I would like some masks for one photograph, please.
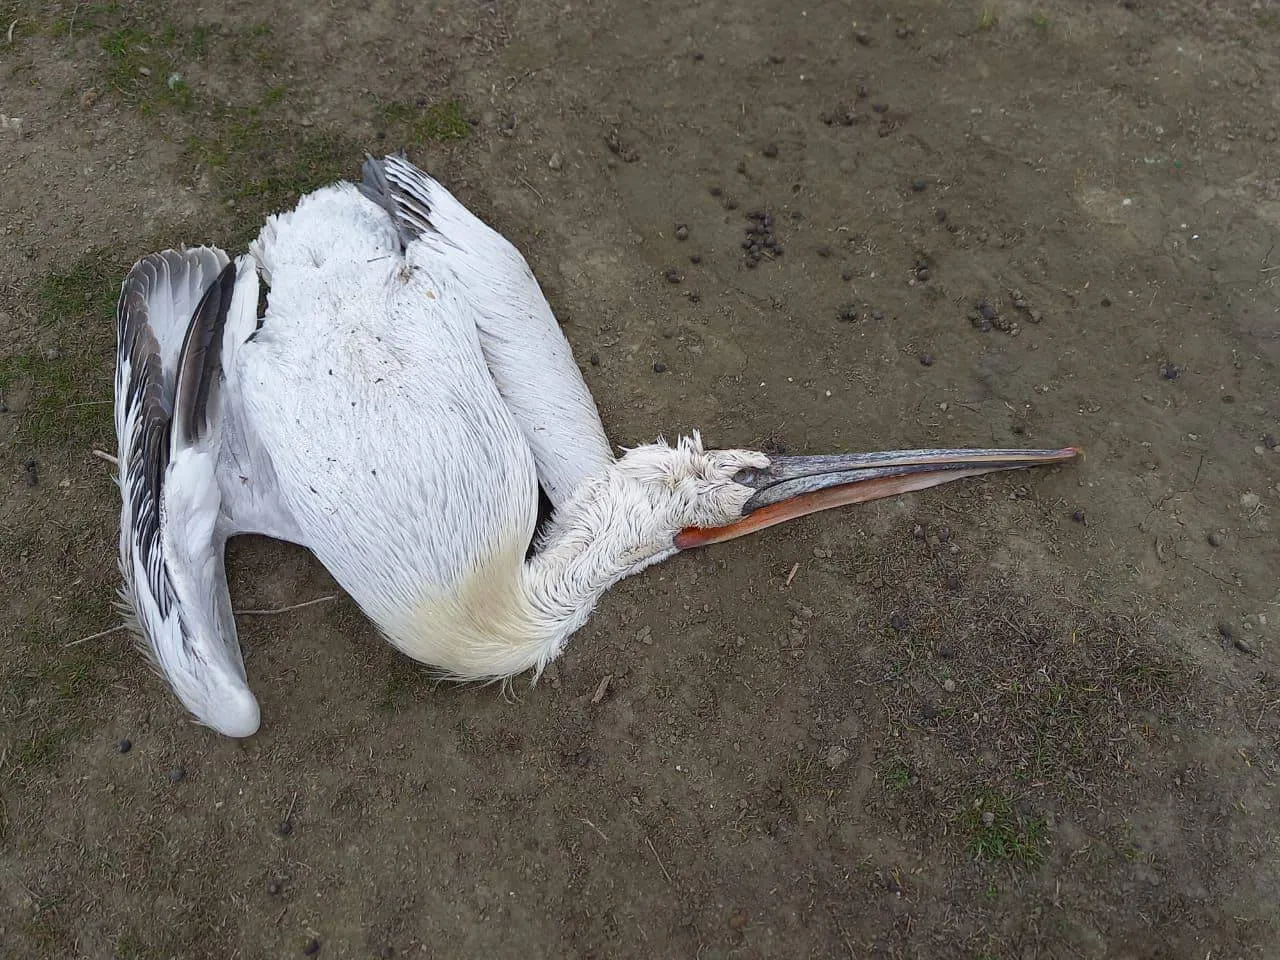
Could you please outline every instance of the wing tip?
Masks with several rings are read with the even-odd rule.
[[[430,181],[426,174],[409,161],[404,150],[400,149],[379,159],[367,154],[361,168],[362,180],[356,187],[362,195],[387,212],[395,226],[402,245],[406,247],[428,231],[434,229],[430,219],[431,206],[428,194]]]

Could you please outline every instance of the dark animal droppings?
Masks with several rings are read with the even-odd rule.
[[[919,356],[919,361],[923,366],[928,367],[932,366],[935,361],[931,354],[926,353]]]
[[[33,487],[37,486],[39,481],[38,474],[38,467],[37,462],[33,459],[27,459],[23,465],[25,482],[29,487]]]
[[[177,767],[172,769],[167,773],[167,777],[171,783],[177,784],[184,780],[185,776],[185,770],[181,767]]]
[[[1181,371],[1179,367],[1171,361],[1166,361],[1161,364],[1160,371],[1160,375],[1163,379],[1171,381],[1175,380],[1180,375]]]
[[[306,955],[311,956],[317,954],[320,949],[319,939],[311,938],[304,947],[302,952]]]
[[[714,197],[720,197],[723,192],[722,188],[719,186],[710,186],[709,191],[710,195]]]
[[[1072,513],[1071,518],[1074,521],[1082,524],[1086,522],[1085,514],[1083,510],[1077,509]]]
[[[826,245],[822,245],[817,248],[816,252],[820,257],[827,258],[832,255],[832,251],[830,247]]]
[[[774,143],[767,143],[762,149],[762,154],[768,158],[773,158],[778,156],[778,146]]]
[[[937,719],[942,714],[937,705],[929,701],[925,701],[921,706],[921,715],[924,719],[929,721]]]
[[[690,262],[695,265],[700,264],[702,259],[701,255],[697,254],[692,254],[689,258]]]
[[[922,178],[916,178],[911,185],[914,192],[923,192],[927,187],[927,181]]]
[[[132,742],[126,738],[118,741],[117,749],[120,754],[126,754],[132,749]]]
[[[665,372],[667,368],[665,364],[661,362],[655,362],[652,366],[653,371],[660,374]]]
[[[279,882],[272,880],[267,885],[267,890],[268,894],[274,896],[280,894],[282,889],[281,885]]]
[[[293,823],[289,820],[283,820],[278,824],[276,831],[278,835],[282,837],[289,836],[293,831]]]
[[[898,613],[894,613],[890,619],[890,627],[896,632],[900,633],[906,630],[908,624],[905,617]]]
[[[689,235],[689,230],[687,225],[681,224],[675,228],[675,236],[678,241],[683,241],[687,239]]]
[[[592,353],[589,358],[589,361],[592,366],[599,366],[601,361],[600,355],[596,353]]]

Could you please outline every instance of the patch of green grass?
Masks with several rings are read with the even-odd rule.
[[[58,345],[0,357],[0,397],[10,398],[22,392],[28,397],[18,417],[17,442],[34,447],[62,444],[83,448],[90,440],[104,440],[110,435],[115,302],[126,267],[115,250],[95,249],[69,267],[55,270],[42,279],[36,291],[40,326],[55,334]]]
[[[997,27],[999,22],[999,17],[994,8],[983,8],[978,17],[977,26],[978,31],[989,31]]]
[[[910,787],[912,774],[911,768],[907,762],[900,758],[893,758],[885,764],[881,771],[881,779],[888,789],[898,792],[906,790]]]
[[[1255,16],[1255,22],[1257,26],[1263,29],[1272,30],[1280,29],[1280,13],[1269,11],[1258,11]]]
[[[301,195],[356,173],[363,155],[357,144],[337,135],[312,130],[277,121],[259,106],[242,111],[227,111],[203,125],[201,134],[190,137],[184,146],[187,159],[210,170],[220,196],[233,208],[243,236],[235,232],[222,238],[221,245],[232,246],[255,235],[266,215],[291,207]],[[285,94],[267,91],[273,105]]]
[[[455,99],[427,106],[418,106],[399,103],[384,104],[380,109],[380,118],[387,127],[389,138],[400,145],[421,147],[432,142],[447,142],[466,138],[470,133],[470,126],[465,117],[460,103]]]
[[[30,396],[19,416],[17,435],[19,443],[34,447],[58,444],[81,447],[94,440],[106,440],[112,431],[111,362],[81,349],[64,351],[60,348],[50,348],[49,352],[12,355],[0,359],[0,396],[9,397],[24,387],[30,390]]]
[[[187,109],[193,105],[193,93],[180,71],[187,60],[204,56],[209,35],[208,28],[198,27],[189,34],[181,34],[171,22],[163,29],[154,33],[139,25],[125,25],[110,31],[100,37],[100,44],[109,58],[104,77],[109,86],[147,114],[165,108]]]
[[[1047,15],[1042,12],[1035,12],[1030,16],[1029,20],[1032,26],[1042,30],[1047,29],[1050,25],[1050,21]]]
[[[78,325],[80,321],[99,317],[108,323],[114,315],[115,306],[124,272],[118,252],[108,248],[98,248],[86,254],[72,266],[64,269],[56,269],[41,279],[37,293],[42,324],[47,327],[57,327],[69,321]]]
[[[965,816],[969,838],[967,848],[972,857],[991,863],[1003,862],[1032,867],[1042,862],[1047,841],[1047,825],[1044,819],[1037,817],[1024,817],[1014,810],[1012,799],[1007,795],[982,796],[967,809]]]

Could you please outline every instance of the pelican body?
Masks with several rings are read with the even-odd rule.
[[[224,547],[230,536],[254,532],[302,545],[313,552],[389,641],[405,654],[457,680],[500,680],[547,666],[611,585],[681,550],[729,539],[818,510],[929,487],[961,477],[1068,460],[1077,450],[941,450],[776,458],[751,450],[706,450],[698,435],[635,447],[614,458],[588,389],[536,280],[518,250],[399,154],[366,162],[362,184],[338,183],[302,198],[294,210],[270,217],[248,253],[235,260],[209,246],[154,254],[137,263],[124,281],[117,311],[118,353],[115,408],[122,500],[120,552],[123,606],[154,666],[197,720],[232,738],[258,730],[261,712],[247,681],[225,577]],[[553,511],[535,539],[541,497]],[[268,285],[265,314],[258,316],[260,285]]]

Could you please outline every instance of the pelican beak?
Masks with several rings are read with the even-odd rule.
[[[1061,463],[1083,455],[1077,446],[1053,450],[956,449],[912,450],[825,456],[785,456],[772,458],[768,467],[761,469],[744,469],[733,480],[756,491],[743,507],[743,518],[727,525],[710,528],[686,528],[676,536],[675,545],[680,551],[726,541],[820,511],[921,490],[959,479],[995,472]]]

